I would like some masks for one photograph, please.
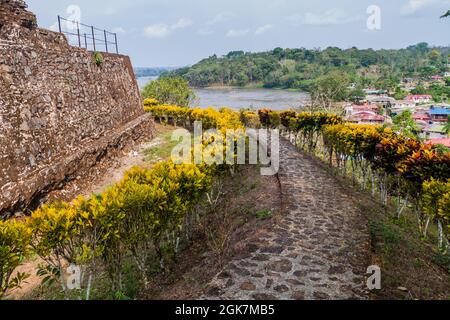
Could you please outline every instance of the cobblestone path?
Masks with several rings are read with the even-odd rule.
[[[250,253],[243,257],[235,258],[211,282],[204,299],[255,299],[259,300],[272,299],[367,299],[364,274],[369,260],[369,232],[367,223],[350,197],[330,174],[309,157],[300,152],[286,140],[281,139],[280,154],[280,168],[279,177],[281,185],[283,212],[272,228],[262,233],[258,240],[247,244]]]

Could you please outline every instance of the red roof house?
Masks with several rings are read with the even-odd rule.
[[[428,103],[432,101],[432,96],[430,95],[408,95],[406,98],[407,101],[410,101],[416,103]]]
[[[380,124],[385,122],[385,117],[369,111],[361,111],[363,112],[358,112],[352,115],[347,118],[347,121],[354,123],[365,124]]]
[[[428,122],[432,120],[431,116],[427,113],[417,113],[417,112],[413,114],[413,119],[416,121],[424,121]]]
[[[440,144],[445,146],[449,148],[450,148],[450,138],[434,138],[436,139],[431,139],[426,143],[434,145]]]

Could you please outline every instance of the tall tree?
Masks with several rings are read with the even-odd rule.
[[[413,114],[411,110],[405,110],[400,114],[394,117],[393,120],[394,125],[393,128],[395,131],[399,132],[404,135],[411,138],[418,138],[417,134],[420,130],[420,129],[416,123],[413,118]]]
[[[141,94],[144,99],[149,98],[156,99],[159,103],[166,104],[171,104],[181,106],[189,106],[195,101],[196,97],[195,93],[189,86],[188,82],[181,77],[171,78],[166,78],[164,77],[157,80],[148,83],[142,90]]]

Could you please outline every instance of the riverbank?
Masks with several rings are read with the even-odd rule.
[[[227,107],[236,110],[249,108],[254,109],[269,108],[275,110],[284,110],[288,108],[292,108],[297,109],[301,108],[309,102],[309,93],[294,90],[278,89],[268,89],[261,86],[233,87],[227,86],[216,85],[207,87],[193,88],[198,99],[191,106],[203,108],[214,107],[214,108]],[[141,90],[148,82],[156,79],[146,77],[144,78],[137,78]]]

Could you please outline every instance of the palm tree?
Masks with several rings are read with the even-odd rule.
[[[450,10],[448,10],[445,14],[441,16],[441,18],[445,18],[450,17]]]

